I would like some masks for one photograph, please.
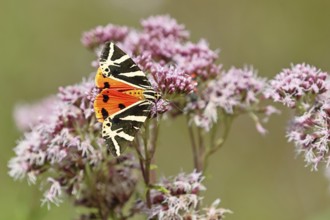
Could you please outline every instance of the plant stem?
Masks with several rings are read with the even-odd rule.
[[[146,123],[145,129],[145,133],[142,141],[138,140],[136,145],[135,147],[139,156],[139,161],[141,169],[141,171],[144,181],[146,188],[146,203],[148,208],[151,208],[150,187],[151,189],[152,184],[156,181],[156,174],[154,170],[151,170],[151,163],[154,162],[154,157],[156,149],[158,136],[159,128],[157,120],[154,120],[150,122],[152,123]],[[144,149],[144,155],[142,155],[141,149]]]
[[[155,154],[157,146],[157,143],[159,131],[159,125],[157,121],[155,120],[154,120],[151,125],[151,130],[154,132],[152,132],[149,140],[150,152],[150,164],[154,164],[155,162]],[[151,169],[153,170],[150,170],[150,183],[153,184],[156,182],[156,174],[155,169]]]
[[[196,143],[194,135],[193,126],[190,126],[189,123],[189,118],[187,115],[187,122],[189,135],[191,143],[192,150],[193,156],[194,169],[195,168],[197,171],[198,163],[198,155]]]
[[[197,129],[198,137],[198,144],[199,144],[198,148],[197,161],[197,168],[196,168],[198,172],[202,172],[203,170],[205,158],[205,145],[204,141],[203,132],[202,128],[198,127]]]
[[[209,157],[222,147],[227,139],[230,131],[233,119],[233,116],[230,116],[226,114],[223,118],[222,129],[222,133],[220,138],[215,141],[216,129],[212,131],[211,136],[211,146],[209,150],[205,155],[204,163],[204,171],[205,173],[208,166],[209,158]]]

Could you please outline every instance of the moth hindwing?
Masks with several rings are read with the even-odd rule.
[[[102,51],[99,61],[100,65],[95,78],[96,86],[101,90],[94,100],[94,109],[98,121],[103,123],[102,128],[102,135],[110,152],[115,156],[120,156],[123,150],[128,143],[133,141],[136,134],[150,114],[150,109],[159,94],[155,92],[145,74],[134,62],[130,57],[112,42],[107,42]]]

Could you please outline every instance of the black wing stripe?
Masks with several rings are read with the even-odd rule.
[[[113,77],[144,88],[150,88],[151,86],[146,76],[130,57],[124,52],[114,44],[108,41],[105,45],[101,54],[100,61],[100,65],[104,76],[108,77],[112,76]]]
[[[108,147],[111,153],[115,156],[119,156],[127,144],[133,140],[136,134],[143,124],[147,118],[150,113],[151,102],[145,100],[137,103],[137,104],[124,109],[120,112],[113,116],[108,117],[103,123],[102,135],[105,140]]]

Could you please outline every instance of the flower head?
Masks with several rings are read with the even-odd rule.
[[[213,78],[220,73],[221,65],[216,64],[218,53],[210,49],[206,41],[202,40],[197,43],[193,43],[189,41],[189,32],[185,29],[184,25],[180,24],[174,19],[167,15],[161,16],[152,16],[141,21],[142,30],[138,30],[131,28],[125,28],[109,24],[108,26],[98,27],[83,35],[82,41],[86,47],[93,48],[97,56],[99,56],[100,50],[100,46],[107,41],[113,41],[130,56],[145,73],[152,75],[151,80],[156,83],[152,84],[160,91],[167,94],[179,94],[183,93],[188,94],[196,89],[198,81]]]
[[[38,102],[31,104],[19,104],[15,106],[14,111],[14,119],[17,126],[21,131],[26,131],[30,129],[35,125],[39,123],[41,120],[46,121],[50,119],[48,116],[50,114],[55,110],[55,106],[54,103],[58,102],[58,97],[54,96],[50,96]]]
[[[187,215],[192,212],[196,207],[201,198],[198,197],[197,193],[206,188],[200,183],[203,179],[200,173],[194,172],[190,174],[186,174],[182,173],[176,177],[169,179],[164,179],[158,184],[158,188],[163,190],[152,190],[152,201],[153,205],[151,210],[148,210],[149,218],[157,217],[159,219],[185,219],[181,218]]]
[[[151,191],[152,199],[152,209],[145,209],[149,215],[149,219],[157,218],[158,219],[181,219],[185,220],[192,219],[206,220],[221,219],[223,218],[225,213],[229,213],[231,211],[220,208],[217,208],[219,202],[215,203],[209,208],[202,209],[205,212],[200,212],[196,210],[197,205],[203,200],[199,195],[199,192],[206,189],[201,183],[204,178],[201,173],[195,172],[188,174],[181,173],[177,176],[172,178],[165,178],[161,180],[158,184],[156,189]]]
[[[169,37],[170,36],[177,39],[182,40],[186,40],[189,36],[189,32],[186,30],[184,25],[180,24],[178,24],[176,20],[172,18],[168,15],[162,15],[158,16],[152,16],[146,19],[142,19],[141,23],[144,32],[155,38]]]
[[[219,79],[210,83],[207,89],[206,93],[209,94],[210,100],[216,106],[221,108],[227,113],[232,114],[236,111],[249,110],[253,108],[253,105],[257,104],[262,93],[266,85],[266,80],[260,77],[258,77],[256,71],[251,68],[237,69],[239,68],[232,68],[228,71],[223,73]]]
[[[313,169],[317,169],[318,164],[323,161],[329,164],[330,162],[329,147],[330,135],[330,99],[327,99],[317,105],[313,106],[311,109],[300,116],[297,116],[293,118],[287,132],[287,136],[289,141],[294,143],[298,154],[303,154],[307,165],[312,165]]]
[[[264,113],[265,118],[264,122],[271,114],[279,112],[275,108],[270,106],[266,107],[261,106],[260,103],[264,96],[264,92],[267,84],[265,79],[258,76],[255,70],[251,68],[238,69],[234,67],[223,73],[216,79],[209,82],[205,90],[200,94],[195,94],[189,97],[188,105],[186,107],[187,112],[196,112],[197,108],[197,113],[193,114],[193,120],[197,126],[202,127],[207,131],[212,127],[213,123],[217,123],[219,111],[222,114],[233,115],[248,112],[254,121],[255,121],[257,130],[261,133],[265,133],[265,130],[262,126],[259,119],[256,115],[258,113]]]
[[[16,156],[9,161],[9,175],[16,179],[28,178],[29,183],[36,183],[37,178],[41,180],[45,177],[50,176],[45,180],[50,183],[50,188],[45,191],[42,203],[49,205],[50,203],[59,204],[64,193],[70,196],[74,196],[75,201],[77,205],[83,205],[89,207],[97,207],[101,203],[110,209],[117,207],[121,207],[127,202],[135,188],[137,177],[134,171],[136,167],[135,158],[130,155],[123,155],[121,158],[109,160],[108,156],[104,147],[104,142],[100,135],[100,126],[92,113],[93,109],[92,102],[94,98],[94,83],[90,78],[79,84],[60,88],[57,96],[56,101],[52,102],[53,108],[48,114],[42,115],[45,119],[41,118],[38,122],[32,126],[30,131],[26,132],[23,138],[14,149]],[[89,185],[91,180],[95,181],[95,184]]]
[[[231,214],[232,212],[231,210],[222,208],[218,208],[218,207],[220,203],[220,199],[216,199],[209,208],[204,208],[205,214],[204,218],[202,219],[209,220],[220,220],[224,218],[224,214],[228,213]]]
[[[307,64],[301,63],[303,64],[292,65],[291,69],[283,69],[280,73],[276,75],[274,79],[270,81],[270,87],[267,92],[267,97],[271,98],[276,102],[280,102],[284,105],[290,108],[294,108],[297,107],[297,104],[308,105],[312,102],[314,102],[309,99],[313,99],[314,96],[326,92],[327,88],[326,84],[327,74],[326,72],[323,72],[315,67]]]
[[[187,74],[181,70],[177,69],[172,66],[165,66],[155,65],[151,68],[150,72],[152,76],[152,82],[156,88],[156,90],[161,91],[163,95],[164,94],[179,94],[181,93],[188,94],[192,92],[196,89],[197,84],[192,78],[189,74]]]
[[[95,28],[91,30],[84,33],[82,37],[81,41],[84,46],[88,48],[93,49],[97,48],[99,45],[103,44],[108,41],[115,41],[115,42],[119,41],[123,41],[128,34],[129,31],[127,27],[123,26],[118,26],[110,24],[109,24],[105,26],[98,26]]]
[[[195,78],[199,78],[203,80],[213,78],[220,74],[220,72],[222,65],[216,64],[216,60],[218,59],[218,52],[210,50],[209,46],[206,40],[201,40],[196,44],[189,42],[185,44],[178,48],[177,54],[174,55],[174,59],[178,65],[178,67],[188,74]]]

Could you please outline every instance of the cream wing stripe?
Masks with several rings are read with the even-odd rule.
[[[148,118],[145,116],[136,116],[131,115],[127,116],[119,119],[123,120],[132,121],[143,122]]]
[[[145,75],[142,71],[136,71],[134,72],[119,73],[121,74],[118,74],[124,76],[129,77],[141,76],[145,76]]]

